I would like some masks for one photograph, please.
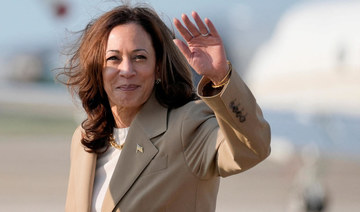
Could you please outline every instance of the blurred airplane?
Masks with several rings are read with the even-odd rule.
[[[332,2],[312,2],[298,5],[287,11],[278,23],[270,40],[260,48],[251,61],[246,78],[260,105],[262,105],[271,116],[273,135],[272,143],[273,151],[271,158],[283,163],[291,158],[296,145],[301,151],[302,166],[298,167],[295,182],[294,198],[290,200],[288,211],[324,211],[328,203],[328,195],[322,178],[324,174],[324,166],[321,162],[321,157],[331,152],[333,156],[345,155],[359,159],[360,121],[360,26],[358,22],[360,18],[360,1],[334,1]],[[292,127],[284,127],[284,123],[289,123]]]
[[[320,126],[324,132],[322,146],[333,146],[337,151],[342,150],[360,149],[358,142],[360,138],[359,130],[360,126],[360,26],[357,21],[360,17],[360,1],[337,1],[335,2],[313,2],[299,5],[288,11],[279,22],[271,39],[266,44],[262,46],[252,60],[248,70],[247,80],[259,102],[266,109],[275,113],[292,114],[296,117],[297,122],[307,125]],[[300,136],[308,141],[314,141],[318,139]],[[303,134],[298,131],[293,134]],[[292,140],[300,137],[293,136]]]
[[[270,41],[259,50],[253,59],[247,78],[253,83],[252,87],[265,106],[270,109],[282,111],[286,110],[313,113],[330,113],[354,115],[360,116],[360,26],[358,22],[360,18],[360,1],[345,2],[321,3],[309,3],[300,5],[288,11],[279,22]]]

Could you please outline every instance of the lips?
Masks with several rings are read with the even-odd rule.
[[[133,91],[140,87],[139,85],[133,84],[125,84],[127,85],[122,85],[117,87],[117,89],[121,90],[122,91]]]

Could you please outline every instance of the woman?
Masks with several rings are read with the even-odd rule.
[[[174,38],[174,36],[152,9],[139,7],[120,6],[106,13],[88,25],[80,40],[80,44],[64,72],[68,78],[67,84],[74,93],[78,95],[87,114],[87,118],[76,130],[72,138],[71,153],[71,164],[66,205],[66,211],[209,211],[214,211],[220,176],[224,177],[247,170],[266,158],[270,151],[270,128],[250,91],[226,59],[225,51],[220,37],[211,21],[205,18],[205,24],[196,12],[191,13],[197,25],[195,26],[186,15],[181,16],[185,26],[175,18],[174,23],[186,43]],[[198,96],[194,92],[188,63],[198,73],[203,76],[198,86]]]

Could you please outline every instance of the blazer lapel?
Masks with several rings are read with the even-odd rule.
[[[151,139],[161,134],[166,130],[167,108],[162,107],[157,101],[154,94],[153,94],[136,116],[131,125],[126,140],[125,145],[115,169],[103,202],[102,211],[112,211],[118,203],[135,182],[139,176],[158,152],[158,150],[151,141]]]

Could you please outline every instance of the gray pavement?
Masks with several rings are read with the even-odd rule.
[[[76,126],[71,109],[63,109],[54,107],[49,110],[39,106],[0,104],[0,208],[0,212],[35,211],[64,211],[64,207],[69,165],[69,150],[72,133]],[[239,211],[258,212],[289,212],[288,206],[296,170],[299,165],[299,160],[295,157],[290,162],[279,164],[269,159],[254,168],[241,174],[222,179],[218,197],[217,212],[235,212]],[[341,158],[334,155],[330,155],[325,158],[326,163],[324,178],[330,197],[328,212],[349,211],[360,211],[360,161]]]

